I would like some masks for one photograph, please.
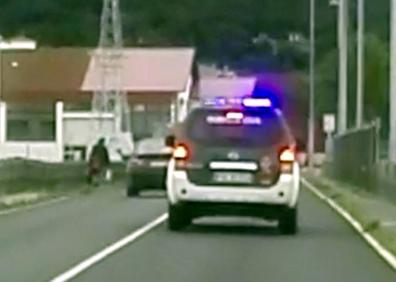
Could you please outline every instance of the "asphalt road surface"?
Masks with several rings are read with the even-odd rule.
[[[168,231],[165,224],[160,225],[137,240],[79,275],[73,281],[96,281],[196,282],[248,282],[252,281],[299,282],[335,282],[392,282],[396,281],[396,273],[391,270],[346,223],[325,205],[308,192],[303,191],[300,203],[300,233],[296,236],[282,236],[268,223],[247,219],[203,219],[184,231],[175,233]],[[127,199],[119,187],[103,188],[92,194],[79,197],[60,203],[23,212],[0,216],[0,281],[48,281],[89,257],[148,223],[166,211],[166,201],[163,197],[148,196],[134,200]]]

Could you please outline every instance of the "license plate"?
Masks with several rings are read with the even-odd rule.
[[[252,174],[248,173],[234,173],[216,172],[218,173],[214,173],[213,177],[215,182],[224,183],[251,183],[253,182],[253,178]]]
[[[148,164],[152,167],[165,167],[167,166],[167,162],[165,161],[153,161]]]

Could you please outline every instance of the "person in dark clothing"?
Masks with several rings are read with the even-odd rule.
[[[98,183],[99,178],[103,175],[107,168],[110,164],[110,161],[108,151],[105,145],[105,140],[104,138],[100,138],[96,145],[93,148],[89,158],[88,167],[88,183],[97,185]]]

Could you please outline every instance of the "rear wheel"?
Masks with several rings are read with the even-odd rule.
[[[191,223],[191,218],[188,213],[186,213],[185,209],[169,204],[168,209],[168,229],[173,231],[177,231],[182,229],[187,226]]]
[[[298,212],[297,208],[290,208],[292,209],[287,209],[279,220],[279,228],[282,234],[291,235],[295,235],[298,231]]]
[[[134,182],[131,176],[129,176],[127,182],[127,187],[126,191],[127,197],[137,197],[139,195],[139,191],[134,183]]]

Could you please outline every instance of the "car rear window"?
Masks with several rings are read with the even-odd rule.
[[[282,117],[273,110],[260,111],[254,110],[240,112],[240,111],[200,109],[192,113],[187,121],[187,133],[188,137],[199,144],[213,146],[245,146],[264,147],[271,146],[285,141],[288,136],[287,132],[287,128]]]
[[[137,143],[136,149],[135,152],[137,155],[141,155],[158,154],[162,153],[164,150],[164,138],[150,138],[148,139],[144,139]]]

